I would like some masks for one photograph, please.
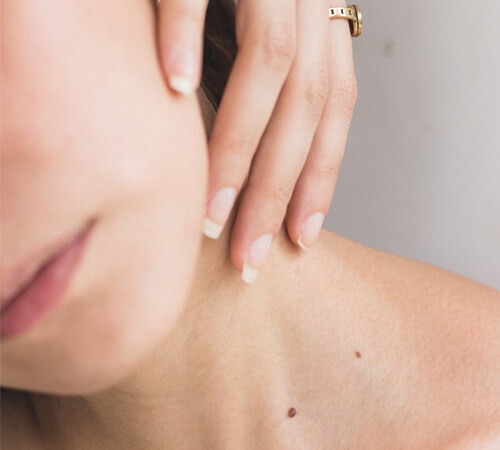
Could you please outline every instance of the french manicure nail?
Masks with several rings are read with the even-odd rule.
[[[226,187],[217,191],[212,198],[207,209],[206,216],[203,225],[203,234],[212,239],[217,239],[221,233],[235,201],[236,197],[236,189],[231,187]]]
[[[196,79],[196,61],[194,52],[187,50],[175,49],[170,56],[168,66],[168,82],[171,89],[183,95],[191,95],[196,89],[195,81]]]
[[[260,268],[262,267],[268,255],[273,238],[272,234],[266,234],[256,239],[251,245],[243,266],[242,277],[244,281],[250,284],[255,281],[259,273]]]
[[[308,249],[313,243],[317,238],[321,230],[322,225],[324,220],[324,215],[319,212],[312,215],[308,218],[303,223],[298,241],[299,246],[304,250]]]
[[[191,94],[195,91],[195,87],[193,82],[187,77],[177,75],[173,75],[169,77],[169,84],[172,90],[176,91],[178,93],[186,96]]]

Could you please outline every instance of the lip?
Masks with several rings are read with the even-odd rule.
[[[29,255],[29,257],[22,259],[15,264],[8,268],[2,267],[2,274],[0,288],[0,311],[4,309],[11,300],[28,285],[40,269],[44,266],[65,247],[69,245],[75,238],[75,232],[71,236],[65,235],[59,238],[54,242],[49,245],[45,245]]]
[[[32,253],[30,257],[13,266],[9,271],[2,267],[2,276],[0,288],[0,310],[3,310],[8,303],[31,281],[36,273],[53,257],[58,253],[63,246],[67,245],[70,240],[66,236],[64,240],[60,239],[50,246],[45,246],[37,251]]]
[[[93,223],[87,225],[68,243],[61,248],[42,265],[26,285],[25,285],[6,301],[0,312],[0,337],[9,338],[27,331],[31,328],[50,312],[56,308],[60,303],[80,262],[93,228]]]

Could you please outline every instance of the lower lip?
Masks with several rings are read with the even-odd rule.
[[[44,267],[40,270],[31,283],[12,299],[6,307],[1,311],[0,326],[0,337],[9,338],[25,332],[29,330],[51,311],[55,309],[61,301],[70,283],[72,277],[81,259],[92,228],[91,226],[86,228],[76,236],[74,240],[56,256]]]

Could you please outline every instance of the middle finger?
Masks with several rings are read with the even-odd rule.
[[[270,121],[259,146],[239,208],[233,232],[231,248],[232,261],[243,273],[243,280],[253,283],[267,255],[272,239],[280,228],[296,181],[307,157],[315,131],[322,113],[328,91],[328,73],[329,65],[328,0],[313,1],[299,0],[297,4],[297,53],[292,68],[283,88]]]

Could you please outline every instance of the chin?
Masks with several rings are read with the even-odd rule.
[[[105,315],[101,310],[102,321],[98,322],[90,315],[76,324],[66,324],[59,327],[41,327],[28,335],[14,339],[6,345],[2,358],[2,387],[19,390],[61,395],[86,395],[99,392],[116,386],[141,370],[147,363],[149,358],[161,345],[174,326],[182,309],[179,304],[178,311],[159,311],[154,315],[141,315],[141,311],[122,311],[104,319]]]

